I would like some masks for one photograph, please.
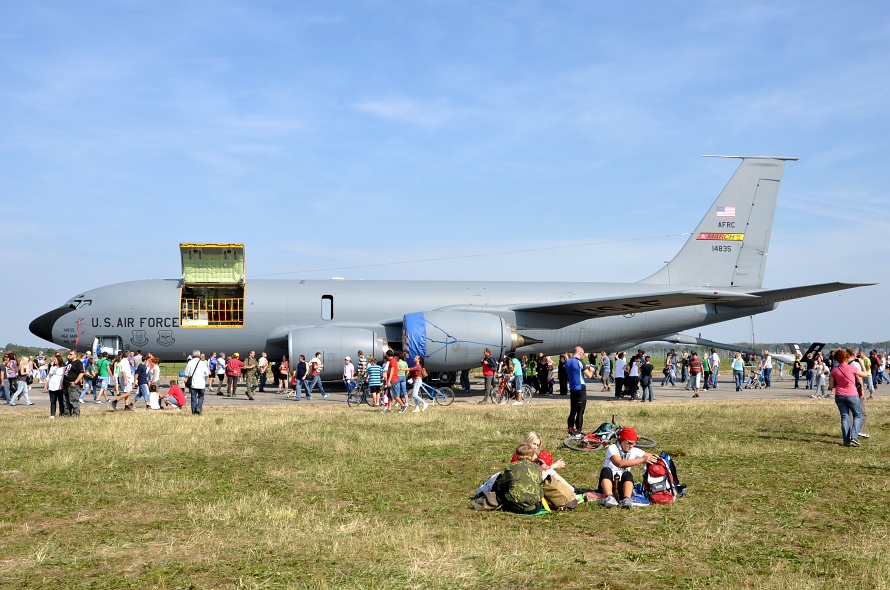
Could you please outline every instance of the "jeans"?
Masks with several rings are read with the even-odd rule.
[[[418,378],[414,380],[412,392],[412,397],[415,403],[415,408],[425,403],[420,396],[419,393],[421,386],[422,380]]]
[[[31,403],[28,393],[28,386],[25,377],[22,377],[17,380],[17,387],[14,394],[12,395],[10,403],[15,403],[16,400],[23,395],[25,400],[26,404],[30,405]]]
[[[648,401],[653,402],[653,390],[651,378],[647,377],[641,378],[642,396],[642,401],[645,402],[647,397],[647,391],[648,393]]]
[[[765,367],[763,370],[763,377],[765,388],[771,388],[771,379],[772,367]]]
[[[806,389],[813,389],[815,371],[809,368],[806,372]]]
[[[191,408],[192,414],[200,414],[202,411],[204,399],[204,395],[205,389],[201,389],[189,388],[191,396]]]
[[[84,387],[80,394],[79,401],[82,404],[84,397],[88,394],[91,389],[95,389],[95,385],[93,379],[83,379]],[[94,392],[94,400],[97,398]]]
[[[469,391],[470,389],[469,370],[465,370],[460,372],[460,385],[464,391]]]
[[[743,386],[743,382],[744,372],[743,370],[733,370],[733,373],[735,382],[736,390],[741,390]]]
[[[794,374],[794,387],[795,389],[799,388],[799,380],[801,376],[801,372],[799,371]]]
[[[847,447],[853,439],[858,439],[858,433],[861,427],[862,415],[859,397],[855,395],[851,396],[835,395],[835,401],[840,413],[843,444]],[[850,418],[851,413],[853,418],[852,423],[852,429]]]
[[[672,386],[675,386],[675,372],[671,371],[666,375],[665,375],[661,383],[662,387],[666,386],[669,382]]]
[[[717,367],[713,367],[712,370],[710,382],[710,386],[715,388],[718,387],[718,380],[719,370]]]
[[[397,382],[393,384],[393,397],[400,397],[406,400],[408,395],[407,384],[407,376],[400,375]]]
[[[10,391],[10,387],[11,381],[7,378],[5,378],[0,386],[0,390],[2,390],[3,397],[7,404],[11,402]]]
[[[304,388],[307,390],[307,399],[310,399],[311,397],[308,393],[308,385],[306,381],[298,378],[296,381],[294,390],[295,392],[295,399],[297,400],[301,399],[301,393]]]
[[[327,397],[327,395],[323,388],[321,380],[320,375],[315,375],[311,377],[311,380],[307,386],[307,399],[311,397],[311,393],[317,383],[323,398]]]
[[[514,385],[516,393],[516,399],[521,402],[522,399],[522,391],[524,379],[522,375],[514,375]]]
[[[141,396],[148,404],[150,397],[149,387],[148,384],[139,384],[137,392],[133,400],[134,404]]]

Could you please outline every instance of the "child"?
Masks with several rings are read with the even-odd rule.
[[[184,408],[185,401],[184,392],[177,383],[175,379],[169,382],[170,387],[168,393],[163,398],[163,400],[165,407],[174,407],[178,409]]]
[[[618,506],[628,509],[632,506],[631,499],[634,482],[630,467],[657,461],[657,456],[643,451],[635,447],[638,437],[636,431],[632,428],[623,428],[618,434],[618,443],[610,445],[607,449],[604,466],[600,475],[600,491],[606,495],[603,505],[608,508]],[[616,478],[619,482],[620,501],[617,501],[613,494],[613,483]]]
[[[520,444],[516,450],[517,461],[509,464],[502,473],[496,484],[496,491],[502,505],[503,510],[520,514],[537,514],[543,510],[542,502],[543,496],[543,481],[541,467],[534,462],[536,453],[532,446],[527,444]]]

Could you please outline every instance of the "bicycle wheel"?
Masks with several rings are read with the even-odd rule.
[[[498,405],[502,405],[506,403],[507,397],[504,386],[499,383],[490,393],[491,403]]]
[[[569,437],[564,440],[564,446],[572,450],[585,452],[592,451],[598,451],[603,449],[606,447],[606,443],[600,441],[580,439],[572,437]]]
[[[362,402],[369,406],[373,406],[374,403],[372,394],[370,392],[370,388],[366,381],[361,388],[361,393],[360,398]]]
[[[522,388],[522,400],[523,404],[527,404],[531,402],[533,397],[533,390],[531,386],[524,384]]]
[[[654,439],[647,437],[638,435],[638,440],[636,444],[637,447],[646,449],[653,448],[658,444]]]
[[[346,400],[349,407],[351,408],[360,406],[362,403],[361,397],[358,391],[354,390],[353,392],[347,394]]]
[[[449,387],[440,387],[435,390],[434,397],[435,402],[440,405],[445,406],[450,405],[454,400],[454,391]]]

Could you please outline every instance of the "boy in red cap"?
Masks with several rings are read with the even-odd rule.
[[[635,446],[639,436],[633,428],[623,428],[618,434],[618,443],[609,446],[606,453],[604,466],[600,475],[600,491],[606,495],[603,505],[608,508],[618,506],[628,509],[632,507],[631,498],[634,483],[631,466],[654,463],[658,456],[645,452]],[[613,495],[613,483],[616,478],[618,480],[620,501]]]

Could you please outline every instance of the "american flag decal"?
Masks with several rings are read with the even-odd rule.
[[[716,214],[718,218],[734,218],[736,215],[735,206],[718,206],[716,210]]]

